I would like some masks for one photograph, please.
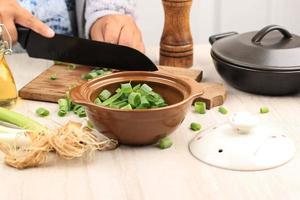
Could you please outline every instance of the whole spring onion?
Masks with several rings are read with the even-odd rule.
[[[26,130],[17,128],[13,128],[5,126],[0,124],[0,141],[1,143],[5,143],[14,146],[19,147],[24,146],[30,144],[31,140],[27,135],[26,137]]]
[[[12,124],[29,131],[40,133],[48,130],[46,127],[35,121],[18,113],[14,112],[4,108],[0,107],[0,121],[6,122]]]
[[[23,129],[13,128],[5,126],[0,123],[0,134],[7,133],[12,134],[16,134],[21,132],[25,132],[25,130]]]
[[[119,88],[116,89],[115,94],[112,95],[110,91],[106,90],[103,90],[94,101],[95,104],[109,107],[114,108],[125,109],[129,110],[136,109],[144,109],[157,108],[167,106],[167,104],[161,95],[153,91],[151,87],[146,84],[138,84],[133,87],[130,82],[128,83],[122,83]]]
[[[17,147],[17,148],[23,146],[28,145],[31,143],[31,139],[26,134],[26,130],[39,134],[44,132],[48,129],[37,122],[31,119],[20,114],[1,107],[0,108],[0,120],[1,122],[5,122],[9,124],[13,124],[24,129],[14,128],[8,127],[1,124],[0,125],[0,142]]]

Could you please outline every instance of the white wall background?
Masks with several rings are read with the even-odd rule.
[[[193,0],[191,15],[191,26],[193,38],[195,44],[204,44],[208,43],[208,37],[213,34],[223,32],[234,31],[241,32],[258,30],[269,24],[276,24],[284,26],[292,32],[300,34],[300,0]],[[164,14],[161,0],[137,0],[137,21],[142,31],[144,37],[144,41],[147,46],[158,46],[163,28],[164,18]]]

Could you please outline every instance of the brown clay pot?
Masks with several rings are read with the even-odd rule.
[[[188,78],[171,76],[166,74],[162,74],[155,72],[119,72],[92,80],[77,87],[71,91],[71,97],[74,103],[82,105],[86,107],[87,115],[97,130],[106,136],[118,140],[120,144],[135,145],[146,145],[155,143],[160,139],[172,133],[184,119],[188,109],[196,98],[200,98],[207,103],[208,107],[219,105],[223,103],[225,95],[225,90],[223,86],[219,84],[200,83]],[[99,105],[93,103],[98,94],[104,89],[114,92],[119,87],[121,83],[125,83],[130,81],[134,85],[138,83],[146,83],[151,87],[165,99],[169,106],[161,108],[132,110],[123,110],[106,107]]]

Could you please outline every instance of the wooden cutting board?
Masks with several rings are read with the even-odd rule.
[[[75,69],[71,69],[65,65],[53,65],[30,82],[22,88],[19,92],[19,96],[24,99],[44,101],[51,102],[57,102],[57,100],[64,97],[66,92],[73,85],[78,85],[86,81],[81,79],[81,75],[89,73],[92,69],[92,67],[82,66],[78,67]],[[162,73],[166,73],[174,75],[181,75],[189,77],[194,79],[199,82],[201,81],[202,77],[202,70],[198,69],[190,69],[170,67],[163,66],[159,66],[159,71]],[[57,80],[50,80],[51,74],[57,74]]]

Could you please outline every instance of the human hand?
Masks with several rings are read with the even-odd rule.
[[[127,15],[113,14],[115,15],[109,15],[99,18],[92,26],[90,32],[90,36],[92,40],[108,42],[109,43],[118,44],[128,46],[136,49],[142,52],[146,51],[145,50],[144,45],[141,33],[135,22],[131,16]]]
[[[20,6],[17,0],[0,0],[0,23],[4,24],[10,34],[13,44],[16,43],[18,37],[15,23],[19,24],[32,30],[46,37],[52,37],[55,35],[54,31],[45,24],[32,15],[29,11],[24,8]]]

